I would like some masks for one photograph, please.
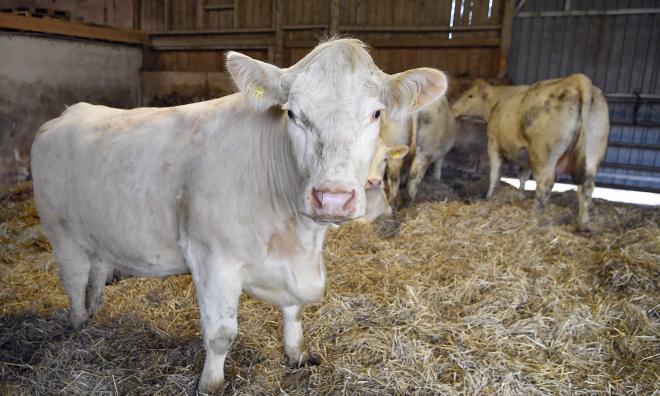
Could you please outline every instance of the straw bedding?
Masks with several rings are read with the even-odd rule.
[[[328,289],[322,302],[304,310],[304,327],[308,344],[324,358],[320,366],[285,369],[279,315],[275,308],[246,297],[241,300],[238,335],[226,362],[227,394],[451,394],[657,394],[660,387],[660,293],[660,210],[595,200],[592,234],[575,234],[573,222],[577,207],[574,193],[554,194],[544,218],[531,217],[532,198],[519,199],[514,189],[502,186],[490,203],[476,197],[486,191],[482,181],[436,184],[426,181],[418,203],[399,212],[395,218],[371,225],[349,224],[329,233],[324,254],[328,273]],[[189,275],[165,279],[125,279],[106,287],[105,303],[99,314],[81,330],[71,333],[65,322],[66,297],[56,277],[57,269],[48,243],[40,232],[29,183],[1,190],[0,197],[0,394],[193,394],[205,358],[200,336],[194,289]]]

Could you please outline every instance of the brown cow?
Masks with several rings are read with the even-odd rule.
[[[456,117],[477,117],[485,119],[488,125],[488,153],[490,164],[490,183],[487,198],[491,197],[499,178],[502,158],[512,161],[519,160],[521,154],[526,156],[522,163],[532,171],[537,183],[534,212],[540,214],[548,199],[557,174],[569,174],[578,185],[579,208],[578,230],[588,230],[588,213],[597,169],[605,154],[609,130],[609,118],[607,104],[600,90],[584,74],[575,74],[565,78],[541,81],[529,86],[492,86],[481,80],[476,80],[451,108]],[[529,172],[522,171],[521,182],[529,176]]]

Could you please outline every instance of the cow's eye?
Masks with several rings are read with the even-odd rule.
[[[381,114],[381,110],[378,110],[373,114],[373,118],[376,120],[380,118]]]
[[[290,110],[287,110],[287,115],[289,119],[293,120],[295,117],[294,113]]]
[[[468,95],[468,98],[473,98],[473,95]]]

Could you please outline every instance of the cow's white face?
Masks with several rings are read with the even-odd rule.
[[[372,157],[375,151],[380,127],[380,117],[383,112],[407,112],[416,110],[445,93],[448,81],[443,73],[434,69],[416,69],[390,76],[380,71],[374,64],[361,42],[351,39],[341,39],[327,42],[316,47],[312,52],[291,68],[281,69],[236,53],[229,53],[227,66],[239,88],[257,109],[279,108],[287,121],[287,128],[299,174],[304,180],[304,188],[299,204],[301,213],[320,222],[340,222],[364,216],[366,205],[365,186]]]
[[[488,107],[489,86],[484,80],[480,79],[474,81],[471,85],[459,98],[452,106],[451,109],[455,118],[485,118],[488,112]]]

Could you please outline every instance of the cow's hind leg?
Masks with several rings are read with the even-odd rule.
[[[535,202],[533,208],[534,215],[541,215],[549,199],[552,189],[554,185],[555,177],[554,167],[545,166],[533,173],[537,183],[535,195]]]
[[[316,365],[321,361],[317,354],[308,352],[304,340],[302,325],[300,318],[300,314],[302,310],[302,306],[282,306],[280,309],[282,314],[283,324],[284,349],[287,359],[288,366],[294,368],[302,366],[307,364]]]
[[[439,157],[438,157],[434,163],[433,173],[432,175],[434,179],[438,182],[441,182],[442,176],[442,168],[444,160],[444,155]]]
[[[520,184],[519,189],[519,193],[520,197],[524,198],[525,196],[525,186],[527,182],[530,178],[532,174],[532,170],[528,168],[522,168],[519,173],[519,180]]]
[[[103,293],[106,282],[112,276],[112,268],[105,263],[97,258],[91,258],[91,261],[88,284],[86,290],[87,293],[86,298],[86,307],[88,312],[92,317],[99,310],[103,302]]]
[[[224,386],[224,362],[231,345],[238,331],[237,314],[239,298],[241,293],[240,275],[235,272],[241,266],[235,261],[218,258],[191,265],[191,270],[197,291],[197,297],[200,313],[203,338],[206,355],[204,366],[199,382],[198,389],[200,393],[206,394],[222,393]]]
[[[63,286],[69,298],[70,307],[69,314],[69,320],[71,325],[74,329],[78,329],[86,322],[89,317],[85,302],[86,297],[86,293],[91,265],[88,254],[70,238],[62,233],[58,233],[55,237],[51,239],[54,254],[59,265],[59,275]]]
[[[499,181],[500,170],[502,159],[500,154],[497,145],[489,142],[488,149],[488,154],[490,166],[490,173],[489,188],[485,199],[490,199],[492,196]]]
[[[589,232],[589,212],[591,205],[592,194],[595,186],[594,175],[587,175],[581,185],[579,185],[577,190],[579,205],[578,220],[577,229],[581,232]]]

